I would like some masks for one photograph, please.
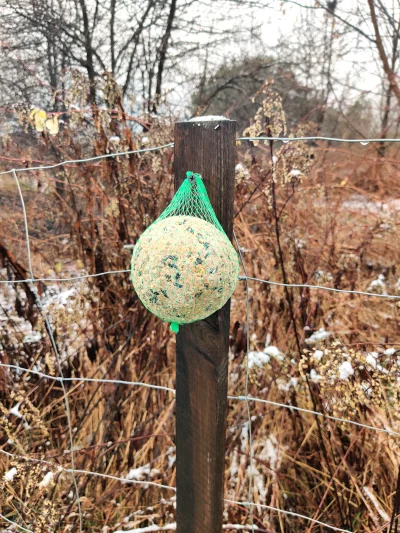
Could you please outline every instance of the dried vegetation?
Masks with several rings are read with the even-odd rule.
[[[238,147],[235,226],[248,276],[260,279],[400,295],[399,249],[400,217],[398,169],[400,162],[397,146],[387,148],[384,159],[375,146],[261,141],[258,146],[244,140]],[[230,367],[230,395],[244,394],[246,357],[250,368],[250,394],[258,398],[318,411],[400,433],[399,406],[400,362],[399,301],[305,288],[287,288],[254,281],[249,284],[250,314],[246,322],[244,282],[240,282],[232,300]],[[295,512],[359,533],[385,531],[392,514],[397,475],[400,437],[260,402],[251,402],[253,462],[254,523],[265,532],[327,531],[325,527],[261,508],[262,503]],[[147,312],[136,298],[127,274],[122,273],[63,283],[37,282],[38,293],[54,334],[58,358],[49,340],[48,329],[29,284],[0,285],[0,361],[58,377],[60,362],[65,377],[87,377],[139,381],[174,388],[174,338],[166,325]],[[129,268],[129,253],[122,245],[134,242],[172,197],[172,149],[19,173],[29,221],[33,267],[36,277],[67,277]],[[176,522],[174,492],[145,483],[150,481],[175,485],[174,393],[129,385],[69,381],[65,384],[70,412],[76,469],[141,481],[136,485],[77,472],[84,532],[117,532]],[[1,455],[1,513],[32,532],[79,531],[79,515],[71,469],[71,450],[63,392],[60,382],[4,367],[0,368],[0,448],[16,456]],[[172,121],[154,117],[133,120],[123,112],[119,91],[110,78],[104,79],[105,108],[85,112],[78,78],[72,79],[66,114],[59,116],[60,132],[53,136],[47,131],[36,133],[28,110],[18,110],[19,121],[27,133],[3,136],[1,153],[3,169],[160,145],[172,140]],[[28,277],[22,209],[12,176],[0,176],[0,270],[2,280]],[[244,401],[229,401],[226,453],[225,498],[247,502],[250,467],[249,426]],[[263,87],[265,101],[245,134],[275,136],[286,133],[283,109],[272,85]],[[230,504],[225,506],[225,524],[249,524],[248,507]],[[313,133],[313,125],[302,124],[288,136]],[[246,356],[246,334],[250,335],[250,353]]]

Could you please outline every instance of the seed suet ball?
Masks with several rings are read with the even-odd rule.
[[[171,216],[153,224],[142,234],[133,251],[131,265],[131,276],[134,287],[140,299],[147,309],[165,321],[180,324],[193,322],[207,317],[222,307],[231,296],[237,284],[239,272],[239,263],[237,253],[226,235],[209,222],[193,216]]]

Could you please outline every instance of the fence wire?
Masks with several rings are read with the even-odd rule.
[[[67,419],[71,453],[71,463],[72,469],[71,473],[75,490],[79,517],[79,527],[80,533],[83,531],[83,519],[78,484],[74,473],[75,465],[74,444],[70,413],[69,402],[64,383],[64,377],[62,367],[62,363],[54,336],[51,322],[45,310],[37,289],[33,282],[34,276],[32,265],[29,230],[25,203],[22,192],[16,172],[13,169],[13,173],[22,206],[28,259],[28,266],[31,279],[31,289],[35,297],[37,305],[44,319],[47,331],[56,359],[59,372],[61,377],[60,382],[62,388],[65,405]]]
[[[74,446],[66,382],[97,383],[112,383],[118,385],[145,387],[175,394],[175,389],[142,382],[107,379],[74,377],[68,378],[63,375],[61,360],[54,337],[51,321],[46,312],[36,288],[37,282],[70,282],[103,276],[129,273],[129,270],[119,270],[61,278],[35,278],[32,266],[29,231],[25,204],[17,173],[28,171],[53,169],[65,165],[94,161],[115,157],[160,150],[174,146],[173,142],[163,145],[154,147],[102,155],[83,159],[69,160],[49,165],[13,169],[0,172],[0,175],[13,174],[22,206],[28,262],[29,278],[18,280],[0,280],[4,284],[29,283],[35,296],[37,305],[46,324],[46,330],[56,357],[59,376],[53,376],[34,370],[10,364],[0,363],[0,367],[21,371],[61,383],[69,430],[71,468],[66,468],[45,459],[39,459],[24,455],[22,456],[0,449],[0,453],[9,457],[48,465],[72,476],[75,490],[81,533],[83,529],[83,518],[76,475],[96,476],[115,481],[145,486],[154,486],[160,489],[176,491],[175,487],[147,480],[139,481],[75,468]],[[234,236],[244,273],[239,279],[246,282],[246,358],[245,395],[228,396],[228,400],[245,401],[248,418],[249,448],[249,485],[247,502],[224,499],[225,503],[248,507],[251,525],[249,531],[257,531],[253,518],[253,507],[263,508],[278,513],[303,519],[335,531],[346,533],[351,532],[298,513],[252,502],[252,486],[253,478],[252,467],[253,459],[250,402],[258,402],[277,407],[319,416],[339,422],[390,435],[396,437],[400,437],[400,433],[387,428],[381,428],[351,420],[332,416],[312,410],[250,396],[248,391],[250,338],[249,331],[249,280],[272,285],[330,291],[340,293],[399,300],[400,295],[378,294],[364,291],[340,289],[318,285],[281,283],[247,276],[243,255],[235,233]],[[398,143],[400,139],[344,139],[324,137],[239,137],[237,141],[280,141],[284,143],[295,141],[319,141],[367,144],[372,143]],[[22,531],[33,533],[32,531],[0,514],[0,516],[5,522]]]
[[[163,386],[150,384],[145,382],[130,381],[111,379],[80,377],[63,378],[46,374],[39,371],[10,364],[0,363],[0,367],[8,368],[35,375],[41,378],[48,379],[55,381],[90,383],[99,383],[134,386],[147,388],[169,392],[175,394],[175,389]],[[231,395],[227,396],[229,400],[256,402],[264,403],[269,405],[305,413],[306,414],[311,414],[323,417],[345,424],[351,424],[366,429],[382,433],[386,433],[395,437],[400,437],[400,433],[387,428],[382,428],[347,419],[342,418],[329,415],[316,411],[287,404],[276,402],[262,398],[255,397],[248,394],[235,396]]]

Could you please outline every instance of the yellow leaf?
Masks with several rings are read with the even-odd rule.
[[[47,115],[45,111],[43,110],[37,110],[35,114],[34,115],[35,127],[38,132],[43,132]]]
[[[45,124],[46,128],[51,135],[56,135],[59,131],[58,116],[56,115],[51,116],[53,117],[48,118],[45,122]]]
[[[59,262],[55,264],[54,269],[57,273],[60,273],[62,270],[62,264],[63,263]]]
[[[29,119],[32,120],[33,120],[35,115],[39,110],[38,108],[34,108],[31,112],[29,116]]]
[[[347,177],[341,181],[341,186],[345,186],[346,185],[348,181],[348,177]]]
[[[78,259],[76,262],[76,265],[78,269],[82,269],[84,268],[84,264],[83,264],[82,260]]]

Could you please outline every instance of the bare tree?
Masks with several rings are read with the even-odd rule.
[[[88,80],[88,102],[92,105],[101,103],[102,95],[97,87],[99,78],[106,72],[111,73],[120,86],[124,97],[134,92],[136,97],[141,94],[144,100],[139,103],[149,112],[157,113],[161,103],[165,81],[171,71],[170,79],[177,83],[180,70],[185,71],[184,62],[191,61],[194,65],[196,57],[200,58],[206,48],[212,50],[232,40],[239,30],[244,35],[245,28],[236,29],[234,25],[222,27],[225,9],[232,4],[231,0],[145,0],[141,3],[128,0],[30,0],[0,0],[0,8],[5,14],[0,23],[0,38],[5,52],[0,59],[3,75],[0,79],[0,90],[5,100],[5,85],[19,82],[24,87],[12,94],[8,93],[8,100],[32,100],[39,92],[32,90],[39,79],[61,98],[63,87],[63,79],[67,70],[73,67],[85,72]],[[231,8],[231,21],[235,17]],[[241,21],[237,14],[238,28]],[[199,18],[199,12],[206,12]]]

